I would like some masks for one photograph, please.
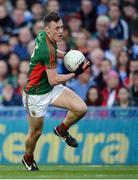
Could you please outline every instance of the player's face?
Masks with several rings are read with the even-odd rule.
[[[48,26],[46,26],[46,31],[50,39],[56,41],[57,42],[62,40],[63,36],[63,23],[61,19],[57,22],[55,22],[53,21],[48,24]]]

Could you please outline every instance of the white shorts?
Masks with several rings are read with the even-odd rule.
[[[41,95],[32,95],[26,94],[23,90],[23,97],[22,95],[23,104],[27,111],[30,116],[35,117],[43,117],[46,113],[48,105],[55,101],[64,90],[66,87],[62,85],[56,85],[51,91],[45,94]]]

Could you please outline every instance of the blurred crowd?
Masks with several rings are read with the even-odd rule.
[[[133,106],[138,106],[138,1],[134,0],[58,0],[0,0],[0,106],[22,106],[22,93],[24,85],[27,80],[29,65],[29,61],[35,45],[35,38],[38,32],[43,29],[43,17],[50,12],[58,12],[64,21],[64,37],[63,41],[58,43],[58,48],[63,51],[67,52],[71,49],[76,49],[81,51],[92,64],[91,68],[77,78],[66,83],[66,85],[73,90],[86,102],[88,106],[105,106],[107,107],[118,106],[123,108]],[[58,59],[57,73],[68,73],[63,64],[63,60]]]

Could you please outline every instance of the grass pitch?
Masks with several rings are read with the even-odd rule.
[[[29,179],[77,179],[103,179],[101,178],[108,179],[138,179],[138,166],[127,166],[119,165],[103,166],[83,165],[39,165],[40,171],[34,172],[30,172],[26,171],[22,165],[0,165],[0,178],[3,179]]]

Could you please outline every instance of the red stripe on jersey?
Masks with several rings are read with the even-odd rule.
[[[49,41],[48,37],[46,37],[46,41],[49,49],[50,57],[50,68],[55,68],[54,60],[55,60],[54,48],[53,47],[51,44],[50,39]]]
[[[45,69],[46,67],[38,63],[38,64],[35,65],[30,75],[29,76],[29,82],[26,88],[26,92],[28,92],[28,91],[32,86],[37,85],[40,81],[40,79],[42,75],[45,71]]]

